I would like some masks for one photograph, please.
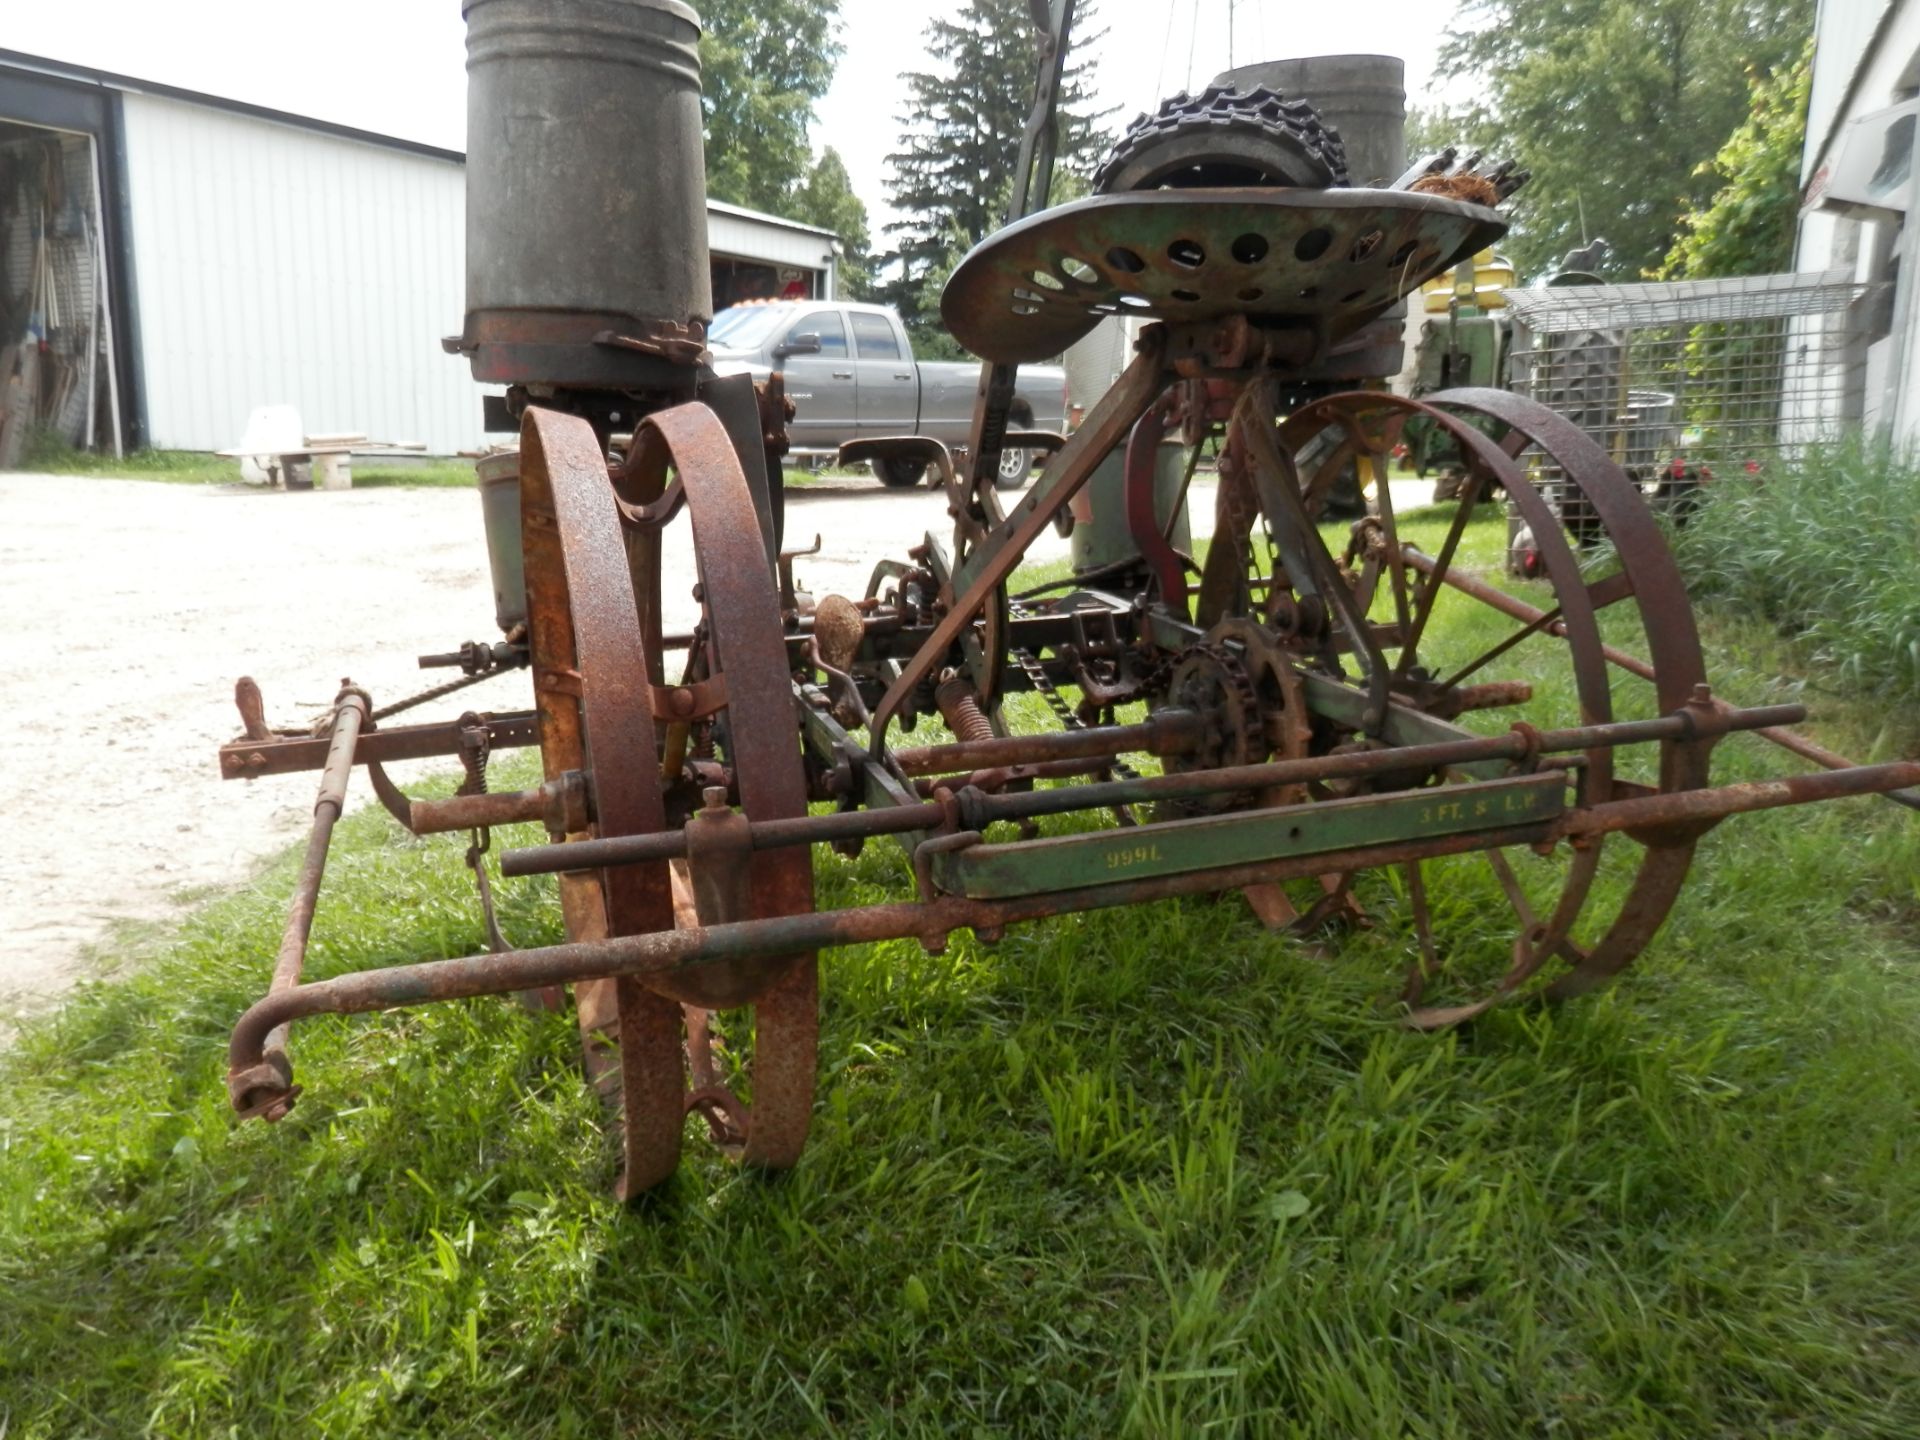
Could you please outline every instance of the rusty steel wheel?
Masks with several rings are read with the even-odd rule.
[[[677,915],[683,926],[780,917],[812,911],[812,856],[804,845],[753,852],[744,845],[742,816],[755,821],[801,817],[807,813],[806,787],[775,576],[762,517],[723,425],[706,405],[690,402],[662,412],[640,426],[618,485],[641,628],[647,634],[648,680],[660,702],[662,772],[675,811],[688,810],[689,862],[677,875]],[[751,1165],[779,1170],[797,1163],[810,1125],[817,1044],[817,964],[812,953],[708,966],[648,981],[657,994],[683,1007],[694,1088],[681,1104],[702,1114],[721,1147]],[[662,551],[673,521],[683,509],[690,520],[692,556],[697,567],[699,614],[683,684],[668,689],[661,682]],[[744,1101],[730,1085],[726,1055],[715,1052],[715,1033],[725,1033],[751,1094]],[[751,1059],[746,1058],[747,1025],[736,1012],[751,1006]]]
[[[1386,635],[1394,700],[1401,707],[1485,730],[1514,724],[1592,724],[1697,705],[1705,666],[1679,571],[1636,488],[1592,441],[1540,406],[1503,392],[1457,390],[1415,401],[1379,394],[1336,395],[1295,412],[1281,428],[1282,443],[1295,452],[1335,430],[1339,446],[1371,453],[1409,417],[1420,415],[1459,442],[1468,472],[1457,502],[1397,517],[1388,484],[1379,485],[1379,516],[1358,526],[1348,555],[1357,593]],[[1549,856],[1494,850],[1443,865],[1483,864],[1512,924],[1505,971],[1480,997],[1442,1005],[1418,1003],[1446,960],[1435,932],[1423,861],[1402,871],[1420,954],[1406,986],[1412,1024],[1431,1029],[1467,1020],[1518,991],[1556,959],[1570,966],[1548,989],[1557,998],[1602,984],[1640,953],[1671,909],[1691,859],[1692,839],[1622,835]],[[1576,779],[1582,805],[1705,784],[1708,739],[1663,742],[1656,763],[1628,776],[1638,759],[1597,746],[1582,753]],[[1483,494],[1502,493],[1535,536],[1543,579],[1510,596],[1486,573],[1469,536]],[[1558,466],[1604,527],[1609,562],[1586,564],[1515,456],[1535,447]],[[1623,651],[1631,646],[1649,658],[1631,672],[1652,683],[1613,684]],[[1473,916],[1464,948],[1486,940],[1485,916]],[[1507,427],[1505,444],[1495,443],[1474,419]],[[1500,668],[1523,658],[1537,684]]]
[[[594,823],[568,840],[654,832],[665,823],[640,624],[605,454],[590,425],[578,418],[531,408],[522,426],[521,510],[532,669],[544,771],[549,780],[573,769],[593,776]],[[679,1006],[635,979],[580,982],[574,991],[588,1076],[620,1121],[622,1169],[616,1191],[626,1199],[665,1179],[678,1165],[684,1114]],[[667,867],[660,864],[561,875],[559,885],[564,922],[571,941],[647,933],[672,928],[673,910]]]

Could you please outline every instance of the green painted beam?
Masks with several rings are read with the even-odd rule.
[[[1338,851],[1475,832],[1539,826],[1540,831],[1565,808],[1567,773],[1556,770],[1504,779],[1197,818],[1004,844],[985,844],[933,858],[933,877],[940,890],[983,900],[1032,895],[1110,882],[1131,881],[1308,855],[1337,857]]]
[[[1400,746],[1482,739],[1483,735],[1390,701],[1382,736],[1389,744]],[[1324,675],[1302,670],[1308,710],[1346,725],[1358,727],[1363,717],[1366,698],[1364,691]],[[1497,759],[1467,763],[1454,768],[1478,779],[1490,780],[1502,777],[1510,769],[1510,761]]]

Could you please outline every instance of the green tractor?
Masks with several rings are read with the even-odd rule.
[[[1505,389],[1509,386],[1513,322],[1503,293],[1517,283],[1512,265],[1489,249],[1458,264],[1451,276],[1430,281],[1420,292],[1427,314],[1418,339],[1410,394],[1414,397],[1453,388],[1477,386]],[[1419,477],[1436,474],[1435,502],[1457,499],[1465,471],[1456,442],[1417,419],[1408,423],[1404,436],[1408,459]],[[1609,248],[1603,239],[1566,255],[1559,269],[1541,282],[1550,287],[1603,283],[1598,271]]]

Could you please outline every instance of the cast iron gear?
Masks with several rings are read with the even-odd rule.
[[[1137,116],[1097,171],[1093,183],[1094,193],[1107,194],[1156,189],[1207,186],[1282,186],[1324,188],[1349,184],[1345,150],[1337,131],[1305,100],[1291,100],[1264,86],[1242,92],[1227,86],[1210,86],[1195,97],[1183,92],[1163,102],[1155,113]]]
[[[1171,774],[1256,764],[1265,759],[1269,750],[1258,691],[1238,656],[1227,646],[1203,643],[1184,650],[1172,663],[1165,698],[1165,704],[1196,713],[1202,720],[1199,746],[1184,754],[1165,758],[1164,771]],[[1166,802],[1159,807],[1164,819],[1216,813],[1243,806],[1249,797],[1244,794],[1225,792],[1211,796]]]

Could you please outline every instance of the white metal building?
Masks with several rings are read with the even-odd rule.
[[[481,389],[440,341],[461,329],[464,306],[464,158],[461,153],[0,50],[0,179],[9,153],[67,155],[72,172],[91,185],[47,189],[43,162],[13,196],[0,191],[0,242],[10,213],[29,259],[60,229],[97,237],[102,296],[95,437],[107,443],[115,411],[125,445],[210,451],[237,441],[254,407],[294,405],[309,432],[352,432],[449,454],[482,441]],[[716,306],[757,295],[830,296],[835,282],[832,233],[715,201],[708,206]],[[48,196],[31,215],[22,204]]]
[[[1915,202],[1915,128],[1920,119],[1920,0],[1819,0],[1805,151],[1802,163],[1803,206],[1796,250],[1796,268],[1802,272],[1840,270],[1873,288],[1872,312],[1860,317],[1865,371],[1858,413],[1834,417],[1888,432],[1904,443],[1920,441],[1920,264],[1920,226],[1908,221]]]

